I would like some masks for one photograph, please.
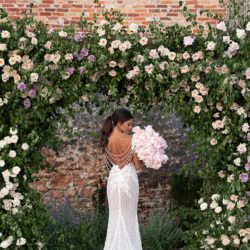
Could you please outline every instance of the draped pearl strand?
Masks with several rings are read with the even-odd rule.
[[[122,154],[112,154],[106,147],[105,150],[105,164],[107,167],[109,171],[111,169],[109,168],[113,165],[118,165],[119,168],[124,166],[131,162],[133,155],[134,151],[131,146],[131,142],[129,146]],[[119,164],[115,164],[114,161],[117,162],[119,162]]]

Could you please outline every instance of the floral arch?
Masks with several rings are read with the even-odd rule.
[[[6,11],[0,10],[0,85],[0,115],[1,119],[0,130],[0,168],[1,172],[0,201],[1,205],[0,222],[0,246],[26,245],[30,248],[43,245],[44,237],[40,232],[48,221],[43,207],[40,203],[38,195],[30,189],[28,184],[32,179],[32,174],[40,169],[42,157],[38,150],[45,145],[56,149],[60,142],[56,132],[56,122],[63,121],[61,108],[73,116],[74,112],[70,107],[73,102],[79,102],[84,109],[90,110],[93,103],[104,108],[111,102],[127,104],[134,110],[146,111],[153,106],[157,106],[168,111],[175,110],[185,123],[191,127],[190,138],[198,144],[197,153],[206,152],[206,165],[202,170],[204,184],[200,199],[197,203],[197,222],[193,230],[189,232],[193,240],[188,249],[209,248],[222,249],[246,249],[250,236],[249,208],[250,186],[249,178],[250,162],[249,149],[250,133],[249,128],[250,110],[250,65],[249,60],[250,38],[250,22],[245,21],[236,29],[229,29],[225,23],[219,20],[215,27],[202,28],[194,35],[191,24],[185,27],[177,25],[167,27],[161,24],[153,24],[145,28],[132,24],[127,28],[123,27],[122,18],[119,12],[104,12],[105,20],[90,22],[81,21],[78,27],[70,27],[60,30],[49,32],[44,24],[28,16],[14,21],[9,20]]]

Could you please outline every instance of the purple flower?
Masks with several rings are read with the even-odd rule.
[[[250,197],[250,191],[246,191],[246,195]]]
[[[87,48],[83,48],[78,55],[78,60],[81,60],[89,55],[89,52]]]
[[[84,35],[82,32],[77,32],[76,34],[75,32],[74,39],[76,42],[80,42],[83,41]]]
[[[29,99],[27,98],[25,98],[23,102],[23,103],[25,107],[25,108],[29,108],[31,105],[31,103]]]
[[[17,89],[21,91],[25,90],[27,87],[25,83],[23,82],[21,82],[17,84]]]
[[[28,96],[31,97],[35,97],[36,95],[36,90],[35,89],[31,89],[30,91],[29,89]]]
[[[81,74],[85,71],[86,71],[86,67],[82,66],[79,68],[79,70]]]
[[[89,62],[93,62],[96,61],[96,57],[93,55],[89,55],[87,59],[88,59]]]
[[[250,133],[247,133],[247,140],[250,141]]]
[[[240,181],[244,183],[247,182],[249,178],[247,173],[241,173],[239,176]]]
[[[246,171],[250,171],[250,163],[249,162],[245,164],[245,169]]]
[[[70,74],[68,75],[72,75],[74,73],[75,69],[74,67],[68,67],[66,71],[68,71],[66,72]]]

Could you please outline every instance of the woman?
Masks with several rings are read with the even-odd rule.
[[[137,213],[137,209],[139,194],[139,187],[138,178],[136,170],[141,169],[143,165],[138,158],[131,145],[132,137],[128,134],[132,127],[133,121],[133,116],[127,109],[118,109],[104,121],[101,131],[101,143],[105,157],[106,164],[111,167],[107,184],[107,193],[109,208],[109,216],[107,232],[104,250],[142,250],[141,238],[139,228]]]

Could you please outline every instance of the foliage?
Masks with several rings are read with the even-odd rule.
[[[174,220],[172,216],[171,218],[166,211],[164,212],[159,212],[150,214],[145,222],[141,226],[141,235],[143,247],[143,249],[148,250],[155,249],[159,250],[172,249],[176,249],[176,248],[179,244],[181,237],[181,232],[177,225],[176,221]]]

